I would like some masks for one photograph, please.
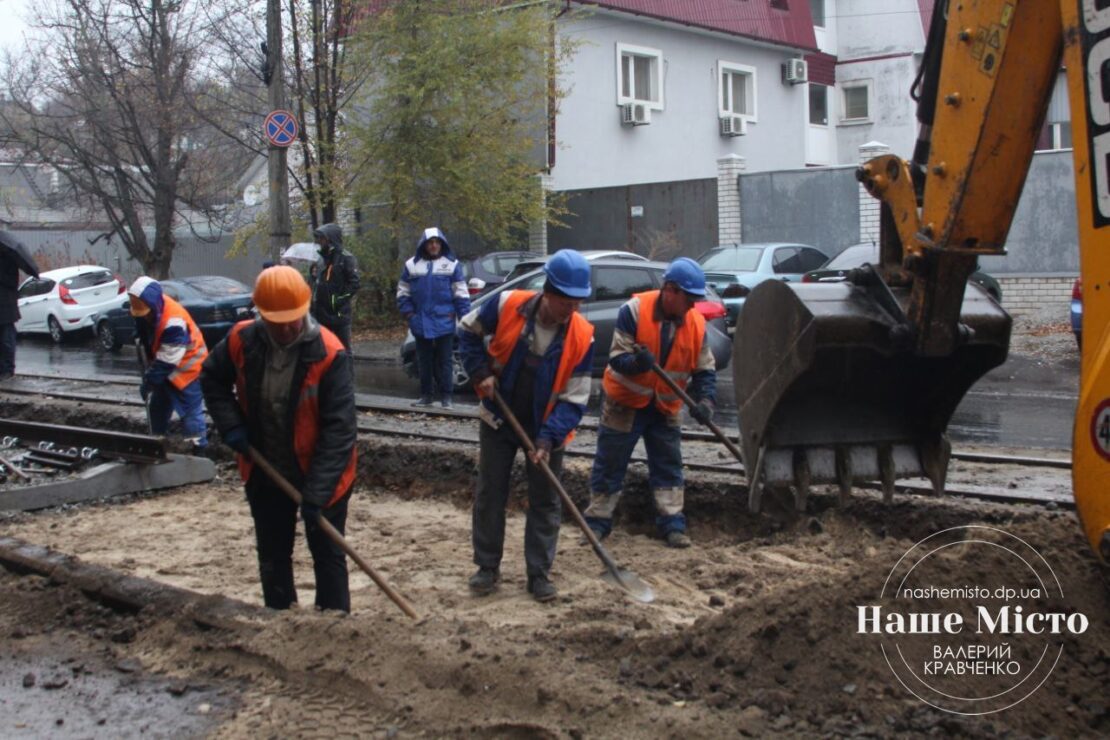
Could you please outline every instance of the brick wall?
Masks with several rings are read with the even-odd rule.
[[[1014,316],[1025,314],[1044,312],[1059,312],[1060,321],[1068,321],[1068,308],[1076,275],[1057,275],[1044,276],[1040,275],[1019,275],[1005,276],[995,275],[1002,289],[1002,306]]]

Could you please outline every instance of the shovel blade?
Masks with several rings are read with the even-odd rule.
[[[650,603],[654,601],[655,596],[652,588],[633,572],[625,569],[620,569],[615,573],[607,569],[601,575],[602,579],[625,590],[635,599],[643,603]]]

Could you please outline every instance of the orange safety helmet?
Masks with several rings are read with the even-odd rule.
[[[263,318],[274,323],[288,323],[301,318],[308,312],[311,300],[311,290],[299,271],[290,266],[275,266],[263,270],[257,278],[253,293],[253,301]]]

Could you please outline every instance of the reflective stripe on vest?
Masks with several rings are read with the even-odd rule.
[[[654,371],[631,375],[621,374],[607,365],[603,377],[603,388],[607,396],[617,403],[633,408],[645,408],[654,397],[656,406],[667,415],[678,415],[683,402]],[[686,312],[682,325],[678,326],[666,361],[661,369],[684,390],[698,362],[705,333],[705,320],[699,311],[692,309]],[[658,358],[661,352],[661,322],[654,317],[661,291],[656,290],[634,295],[639,299],[639,314],[637,318],[636,343],[645,346]]]
[[[527,323],[527,317],[522,310],[527,302],[537,294],[533,291],[509,291],[500,309],[497,328],[488,348],[494,372],[499,376],[509,360]],[[558,397],[565,389],[574,371],[589,349],[593,338],[594,328],[582,315],[576,312],[571,315],[563,340],[563,347],[550,396],[543,415],[543,421],[551,414]],[[562,445],[568,444],[574,438],[574,431],[570,431]]]
[[[169,296],[163,296],[163,309],[159,323],[155,329],[153,341],[152,354],[156,358],[161,345],[161,340],[169,319],[180,318],[186,326],[189,336],[189,343],[183,356],[174,370],[168,375],[168,379],[177,389],[182,390],[199,377],[202,363],[206,359],[208,352],[201,332],[189,314],[179,303]]]
[[[303,475],[309,471],[319,435],[319,385],[338,354],[344,347],[334,333],[324,327],[320,327],[320,337],[324,345],[325,357],[310,364],[301,387],[294,413],[293,446],[298,463]],[[249,416],[247,405],[246,382],[244,374],[245,360],[242,331],[254,324],[252,319],[235,324],[228,336],[229,353],[237,371],[235,383],[238,401],[244,416]],[[347,464],[327,505],[331,506],[349,490],[354,481],[357,470],[357,447],[353,447]],[[253,463],[247,456],[237,455],[240,473],[244,482],[249,480]],[[265,331],[264,327],[259,325],[256,331]]]

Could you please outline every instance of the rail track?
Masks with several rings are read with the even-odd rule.
[[[138,379],[122,376],[114,376],[94,381],[61,375],[36,375],[20,373],[0,389],[0,393],[139,408],[143,405],[137,394]],[[945,493],[951,496],[1009,503],[1021,503],[1074,508],[1072,496],[1052,492],[949,483]],[[476,418],[476,406],[464,406],[452,409],[420,409],[412,407],[407,400],[396,400],[386,397],[356,394],[356,406],[361,413],[414,416],[462,421]],[[971,465],[990,467],[1005,466],[1062,470],[1071,470],[1071,461],[1064,459],[953,450],[952,459]],[[417,428],[401,428],[360,419],[358,429],[361,434],[473,445],[478,445],[477,433],[461,433],[457,430],[440,431]],[[688,461],[684,466],[691,470],[736,476],[745,474],[742,463],[711,463]],[[932,495],[931,485],[909,481],[899,481],[897,491],[904,493]],[[683,430],[683,440],[716,444],[716,438],[708,432]],[[567,457],[592,459],[595,454],[591,450],[570,448],[566,453]],[[582,430],[595,431],[598,425],[596,417],[586,417],[580,426]],[[857,481],[855,488],[879,490],[881,486]],[[645,457],[634,455],[631,462],[645,463]],[[118,392],[106,393],[106,387],[119,387]],[[66,387],[49,387],[50,383],[65,384]]]

